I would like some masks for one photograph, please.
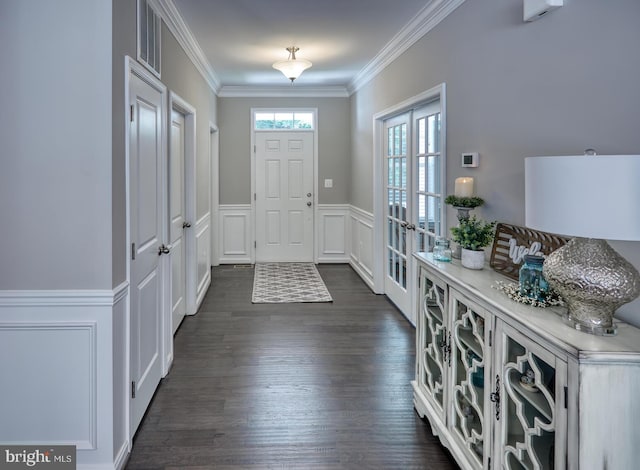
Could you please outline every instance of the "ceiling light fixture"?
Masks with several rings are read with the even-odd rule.
[[[292,46],[285,49],[290,53],[288,59],[284,61],[278,61],[273,64],[273,68],[274,68],[282,72],[291,82],[293,85],[294,80],[298,78],[304,70],[311,67],[312,63],[305,59],[297,59],[295,54],[300,48]]]

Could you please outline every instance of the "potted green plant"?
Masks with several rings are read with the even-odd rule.
[[[493,241],[496,222],[486,222],[474,216],[467,218],[459,218],[459,226],[451,228],[452,239],[461,246],[461,264],[470,269],[482,269],[484,265],[485,255],[483,248],[489,245]]]

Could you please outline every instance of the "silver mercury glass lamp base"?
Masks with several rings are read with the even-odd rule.
[[[615,335],[616,329],[613,320],[614,312],[621,306],[640,296],[640,272],[621,256],[604,240],[588,238],[574,238],[565,245],[549,255],[543,264],[543,275],[550,285],[564,300],[568,307],[568,311],[563,318],[565,322],[578,330],[597,335]]]

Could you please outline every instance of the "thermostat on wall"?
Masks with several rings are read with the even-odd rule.
[[[465,153],[461,154],[461,166],[464,167],[470,167],[474,168],[479,166],[479,155],[476,151],[471,153]]]

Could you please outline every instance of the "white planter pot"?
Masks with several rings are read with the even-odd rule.
[[[483,269],[485,260],[485,254],[484,250],[476,251],[463,248],[461,250],[461,262],[462,266],[470,269],[474,269],[478,270]]]

